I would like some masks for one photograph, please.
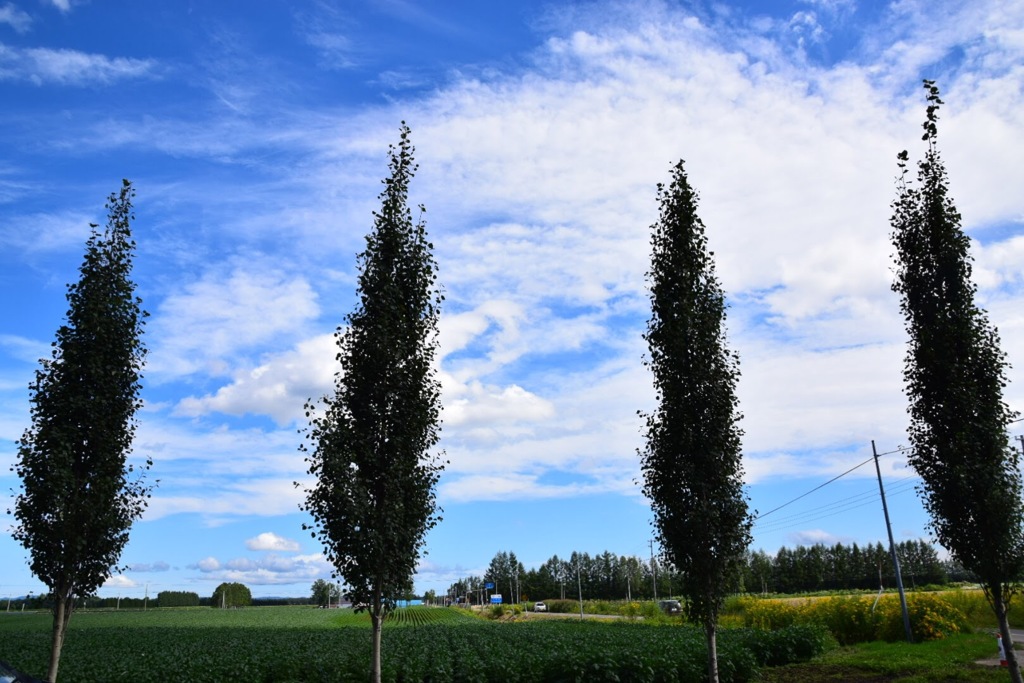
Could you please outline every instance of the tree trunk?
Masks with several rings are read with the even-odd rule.
[[[47,680],[51,683],[56,683],[62,647],[66,633],[68,623],[74,606],[73,597],[56,596],[53,615],[53,621],[51,651]]]
[[[708,669],[708,679],[709,683],[719,683],[719,677],[717,657],[716,626],[715,622],[705,623],[705,630],[707,645]]]
[[[991,588],[992,606],[998,620],[1004,654],[1009,671],[1011,682],[1016,683],[1024,683],[1013,645],[1007,617],[1007,605],[1004,598],[1004,587],[1001,583]]]
[[[381,639],[383,616],[381,608],[378,600],[378,604],[371,608],[372,638],[372,679],[373,683],[381,683],[382,678],[381,663]]]

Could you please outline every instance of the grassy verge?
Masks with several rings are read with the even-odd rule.
[[[973,683],[1004,682],[1009,679],[1008,673],[1001,668],[976,664],[977,660],[992,659],[997,656],[995,639],[988,633],[959,634],[943,640],[917,644],[874,642],[839,648],[825,654],[811,662],[767,669],[763,673],[762,683],[816,683],[820,681],[835,683],[941,683],[962,682]]]

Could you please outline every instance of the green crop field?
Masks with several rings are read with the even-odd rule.
[[[194,683],[297,681],[368,681],[371,636],[367,617],[344,610],[320,610],[303,607],[264,607],[233,610],[198,608],[152,610],[145,612],[79,612],[73,617],[60,668],[60,683],[144,682],[178,680]],[[702,633],[694,628],[625,622],[609,624],[563,620],[519,623],[486,622],[456,609],[410,608],[397,611],[385,626],[383,640],[385,682],[588,681],[700,681],[704,679],[705,653]],[[823,632],[810,626],[769,633],[743,629],[722,631],[718,642],[723,683],[752,680],[759,663],[806,659],[826,647]],[[0,613],[0,658],[36,677],[46,672],[50,621],[48,614]]]

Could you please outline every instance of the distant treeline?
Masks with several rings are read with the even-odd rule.
[[[896,586],[895,571],[888,548],[879,543],[862,547],[855,543],[851,545],[837,544],[832,545],[816,544],[808,546],[798,545],[792,549],[783,547],[774,556],[762,551],[748,553],[740,588],[743,592],[792,593],[837,590],[876,589],[881,586],[892,588]],[[908,589],[928,585],[943,585],[951,581],[963,581],[972,579],[963,569],[954,563],[941,561],[934,546],[922,540],[898,542],[897,552],[904,584]]]
[[[77,609],[115,609],[135,610],[180,607],[220,607],[214,601],[213,597],[200,597],[197,593],[188,591],[162,591],[152,598],[114,597],[99,598],[99,595],[77,600]],[[21,611],[23,604],[25,609],[36,610],[52,609],[53,604],[52,597],[48,594],[38,595],[0,598],[0,611]],[[251,606],[259,606],[309,605],[315,604],[310,597],[269,597],[267,598],[252,598]]]
[[[161,607],[192,607],[200,605],[200,599],[198,594],[194,592],[180,591],[160,591],[157,596],[157,604]]]
[[[584,599],[595,600],[649,599],[668,596],[680,592],[681,578],[674,568],[660,564],[657,559],[615,555],[609,551],[596,555],[574,552],[567,560],[555,555],[538,567],[526,569],[512,551],[496,553],[484,575],[467,577],[452,584],[445,595],[426,594],[426,600],[490,602],[490,595],[501,595],[504,602],[576,598],[581,592]],[[880,585],[891,588],[896,586],[892,561],[886,546],[878,543],[864,546],[839,544],[783,547],[774,556],[762,550],[748,553],[734,589],[738,593],[794,593],[830,590],[877,589]],[[910,588],[975,580],[957,564],[939,559],[936,549],[926,541],[916,540],[896,544],[905,586]]]

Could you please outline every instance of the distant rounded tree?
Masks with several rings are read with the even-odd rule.
[[[311,598],[314,603],[321,607],[328,607],[333,603],[337,604],[340,600],[341,595],[339,586],[335,583],[322,579],[318,579],[311,585]]]
[[[243,584],[235,582],[226,582],[219,585],[215,590],[212,597],[212,606],[217,607],[243,607],[252,605],[252,597],[250,589]]]

